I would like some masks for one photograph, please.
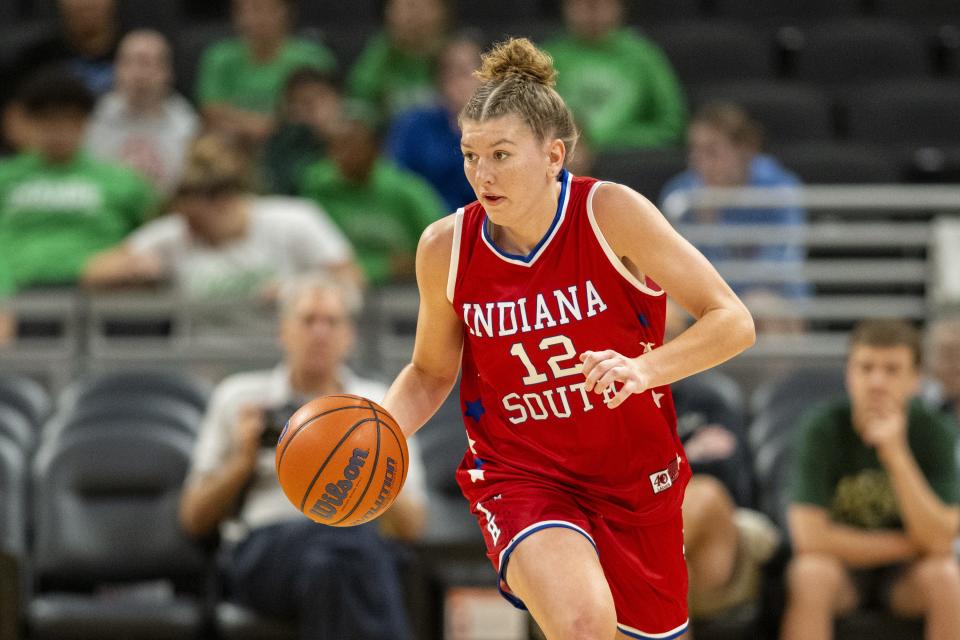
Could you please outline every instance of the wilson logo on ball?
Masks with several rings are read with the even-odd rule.
[[[325,488],[325,492],[314,504],[309,512],[319,518],[328,519],[336,515],[338,508],[342,506],[344,501],[348,496],[354,485],[354,481],[360,474],[360,470],[364,465],[369,452],[362,449],[354,449],[353,454],[343,471],[343,478],[336,483],[328,483]]]

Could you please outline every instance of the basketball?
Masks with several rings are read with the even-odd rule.
[[[379,405],[363,397],[351,395],[333,395],[316,398],[305,404],[291,416],[279,439],[275,457],[276,469],[280,484],[287,498],[305,515],[318,523],[340,527],[359,525],[374,519],[389,508],[404,484],[409,459],[406,440],[394,418]]]

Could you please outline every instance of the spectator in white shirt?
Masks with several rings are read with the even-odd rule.
[[[143,174],[161,194],[168,195],[175,191],[182,172],[187,148],[198,130],[199,117],[187,100],[172,90],[172,63],[170,46],[162,34],[148,30],[137,30],[126,35],[120,43],[115,64],[115,89],[98,100],[87,134],[86,148],[93,156],[123,164]]]

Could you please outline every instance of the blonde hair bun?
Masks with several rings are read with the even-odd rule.
[[[500,82],[514,76],[551,88],[555,86],[556,74],[551,56],[539,49],[528,38],[511,38],[506,41],[497,43],[492,50],[483,55],[481,68],[475,75],[485,82]]]

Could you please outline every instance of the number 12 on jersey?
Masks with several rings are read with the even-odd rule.
[[[557,353],[548,358],[547,364],[555,379],[582,373],[582,363],[576,362],[571,366],[566,366],[571,360],[576,361],[577,352],[570,338],[564,335],[557,335],[545,338],[539,343],[539,350],[544,352],[551,351],[553,347],[558,346],[562,347],[562,353]],[[510,354],[519,358],[527,373],[522,379],[524,385],[533,385],[542,383],[548,380],[547,374],[537,370],[521,341],[511,345]]]

